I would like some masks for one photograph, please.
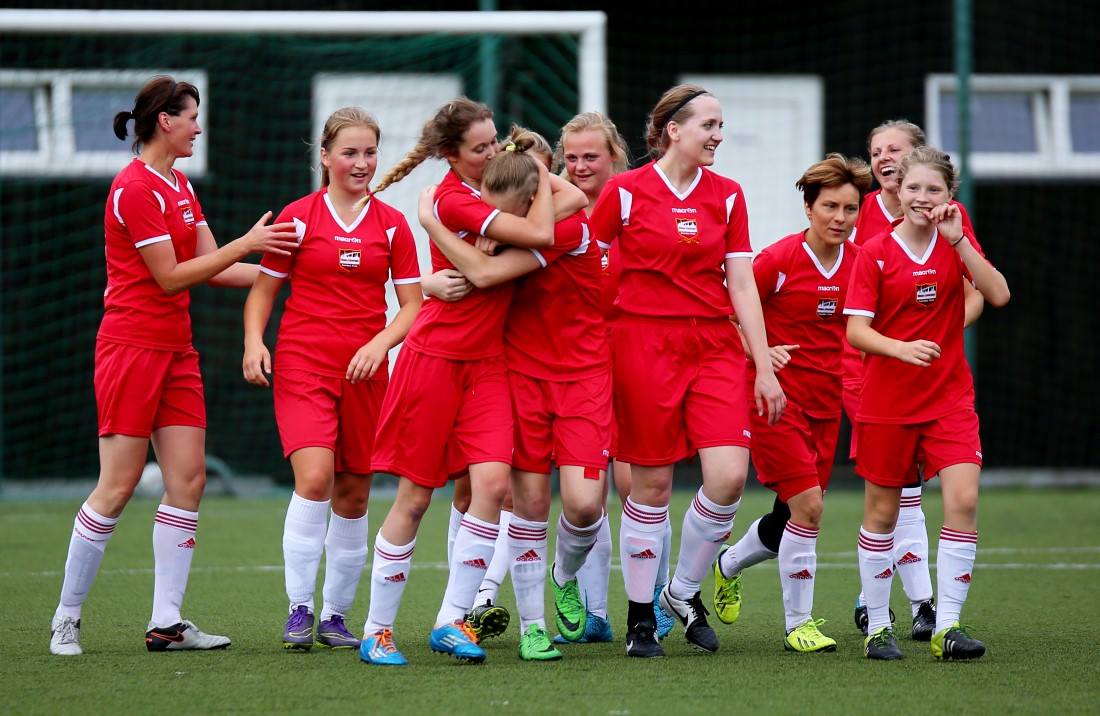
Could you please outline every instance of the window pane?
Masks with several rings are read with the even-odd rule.
[[[26,87],[1,87],[0,92],[0,151],[38,151],[38,138],[34,106],[34,88]]]
[[[1100,93],[1082,93],[1071,94],[1070,106],[1071,143],[1074,152],[1100,152]]]
[[[136,87],[74,87],[72,91],[72,108],[74,137],[77,151],[125,151],[129,149],[129,143],[120,142],[114,135],[112,125],[115,114],[132,108],[135,95],[140,88]],[[132,124],[129,128],[132,133]]]
[[[1035,121],[1032,102],[1032,92],[976,92],[971,95],[971,150],[977,152],[1037,152],[1037,143]],[[941,97],[940,108],[943,148],[950,152],[958,149],[957,94],[946,92]]]

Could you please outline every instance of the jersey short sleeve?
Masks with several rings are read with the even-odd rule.
[[[624,204],[623,200],[624,196],[629,198],[630,194],[628,190],[622,187],[616,178],[612,178],[605,186],[598,199],[589,220],[590,228],[597,241],[608,248],[618,236],[623,226],[629,219],[629,203]]]
[[[115,199],[115,212],[118,219],[126,228],[134,243],[135,249],[163,241],[172,241],[164,215],[166,208],[164,195],[159,194],[144,182],[133,181],[118,190],[118,195]]]
[[[461,192],[449,192],[436,202],[436,213],[439,219],[447,228],[460,233],[471,233],[484,236],[493,220],[500,213],[499,209],[492,207],[471,193]]]
[[[844,314],[850,316],[862,316],[873,319],[878,306],[881,277],[881,267],[870,250],[862,250],[857,257],[849,285]]]
[[[781,274],[778,260],[773,251],[765,250],[756,256],[753,262],[753,274],[762,304],[766,299],[779,289],[779,278]]]
[[[419,264],[414,238],[407,221],[404,216],[398,215],[397,225],[392,230],[390,258],[390,273],[393,284],[398,285],[417,283],[421,280]],[[387,228],[387,234],[391,231]]]
[[[275,278],[282,279],[288,278],[294,262],[295,253],[293,250],[290,255],[276,254],[265,251],[260,262],[260,271]],[[303,219],[296,216],[298,207],[301,202],[299,201],[285,207],[275,219],[274,223],[293,223],[295,228],[297,242],[300,247],[306,233],[307,225]]]
[[[180,175],[181,180],[186,186],[191,196],[193,203],[193,210],[196,226],[207,226],[208,224],[199,199],[191,182],[182,175]]]
[[[529,249],[543,268],[562,256],[575,252],[584,254],[591,239],[587,219],[582,210],[554,224],[554,245],[547,249]]]
[[[749,237],[747,208],[743,193],[739,185],[735,184],[736,192],[726,198],[727,222],[726,237],[726,259],[735,258],[752,258],[752,249]]]

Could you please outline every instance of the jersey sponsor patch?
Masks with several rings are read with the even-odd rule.
[[[835,315],[837,308],[837,300],[833,299],[827,299],[823,298],[819,300],[817,307],[817,314],[819,318],[826,319]]]
[[[348,272],[359,268],[361,261],[361,250],[341,249],[339,252],[339,266],[341,270]]]
[[[185,199],[181,199],[177,204],[180,210],[185,223],[189,225],[194,224],[195,220],[192,208],[191,208],[189,200]]]
[[[697,238],[698,232],[698,224],[696,219],[692,218],[675,218],[676,223],[677,233],[681,237],[679,242],[689,244],[699,244],[699,239]]]
[[[930,283],[920,283],[916,285],[916,300],[918,304],[930,306],[936,301],[937,293],[937,282]]]

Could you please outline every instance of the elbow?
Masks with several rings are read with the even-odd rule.
[[[539,230],[533,237],[533,242],[536,248],[549,248],[554,246],[554,235],[553,226],[552,224],[548,230]]]
[[[475,271],[465,274],[467,279],[475,288],[482,289],[489,288],[499,282],[490,270],[480,269]]]
[[[169,279],[157,279],[157,283],[167,296],[175,296],[187,288]]]
[[[1003,289],[995,293],[995,295],[986,297],[987,301],[996,308],[1001,308],[1005,306],[1009,303],[1011,296],[1010,291],[1006,285]]]

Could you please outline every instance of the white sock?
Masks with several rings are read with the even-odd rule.
[[[83,604],[87,597],[98,571],[104,552],[117,524],[119,518],[108,518],[97,513],[85,502],[79,510],[75,519],[66,561],[62,588],[56,616],[80,619]]]
[[[719,551],[730,533],[740,501],[727,505],[720,505],[707,498],[700,489],[685,514],[683,523],[677,567],[670,586],[670,592],[679,599],[687,599],[700,590],[700,584],[709,571]]]
[[[341,517],[332,512],[329,519],[328,530],[324,545],[326,566],[321,621],[327,620],[335,614],[346,616],[354,601],[357,589],[367,558],[369,533],[368,514],[352,519]]]
[[[976,556],[977,532],[958,531],[943,527],[940,533],[937,561],[937,576],[938,598],[936,606],[936,632],[946,629],[958,621],[970,587],[972,574]]]
[[[602,618],[607,619],[607,605],[612,546],[608,515],[605,513],[601,519],[594,544],[588,553],[584,563],[577,573],[579,586],[585,598],[587,611]]]
[[[598,533],[603,522],[603,517],[592,525],[584,527],[577,527],[570,523],[563,512],[559,517],[556,543],[554,569],[554,577],[559,586],[575,578],[579,570],[583,565],[589,552],[595,544]]]
[[[913,617],[922,602],[932,598],[933,594],[928,563],[929,550],[925,516],[921,507],[921,487],[902,488],[899,514],[894,534],[894,562],[905,593],[911,602]]]
[[[758,518],[751,525],[743,537],[722,555],[719,566],[723,575],[727,578],[731,578],[745,569],[766,560],[776,558],[778,553],[770,550],[764,545],[759,536],[759,525],[762,518]]]
[[[786,525],[780,543],[778,555],[779,573],[783,597],[787,633],[811,619],[817,561],[816,546],[819,530],[805,527],[789,520]]]
[[[893,533],[883,534],[870,533],[861,526],[859,533],[858,547],[857,551],[861,581],[868,614],[868,635],[882,628],[891,626],[889,616],[889,604],[893,573]]]
[[[521,635],[533,623],[545,630],[544,607],[546,571],[547,537],[547,522],[528,521],[513,515],[508,529],[507,538],[509,554],[509,561],[520,621],[520,629]]]
[[[482,581],[475,599],[475,604],[483,604],[487,601],[496,603],[500,587],[509,570],[510,560],[510,555],[508,543],[508,526],[512,518],[512,512],[501,510],[500,515],[499,532],[494,547],[493,557]]]
[[[326,536],[326,519],[329,513],[330,500],[312,501],[293,493],[286,513],[282,545],[283,545],[285,584],[291,611],[298,605],[306,605],[312,614],[317,574]]]
[[[668,506],[655,507],[637,504],[629,497],[624,504],[620,532],[620,557],[628,600],[640,603],[652,603],[654,587],[663,549],[663,534],[668,516]]]
[[[662,549],[657,572],[655,586],[662,587],[668,583],[670,570],[669,567],[672,548],[672,527],[670,518],[666,517],[663,529],[662,540]]]
[[[375,540],[371,579],[371,592],[367,619],[364,626],[364,635],[368,636],[383,629],[392,629],[410,572],[412,558],[416,542],[415,538],[406,545],[394,545],[385,540],[380,530]]]
[[[448,581],[444,597],[435,622],[437,626],[452,623],[463,618],[473,605],[477,591],[492,559],[496,540],[499,533],[498,525],[480,520],[467,513],[462,519],[455,540]]]
[[[447,560],[449,565],[453,555],[453,545],[464,513],[459,511],[451,502],[449,517],[447,545]]]
[[[153,608],[150,623],[151,627],[168,627],[183,621],[180,612],[196,544],[195,537],[199,513],[162,504],[158,507],[153,527],[153,547],[155,567]]]

